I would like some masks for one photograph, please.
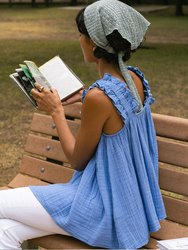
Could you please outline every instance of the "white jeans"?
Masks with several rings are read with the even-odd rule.
[[[21,244],[26,240],[53,234],[58,234],[69,235],[55,223],[47,212],[38,201],[28,187],[27,187],[13,189],[0,191],[0,249],[6,250],[9,249],[21,249]]]

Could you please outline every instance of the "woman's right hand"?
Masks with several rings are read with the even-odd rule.
[[[64,101],[62,101],[62,105],[64,106],[77,102],[81,102],[82,97],[83,89],[73,95],[69,98]]]
[[[39,84],[37,83],[35,83],[35,89],[34,87],[31,91],[31,93],[37,104],[37,108],[40,110],[47,112],[50,116],[51,115],[58,112],[56,111],[63,111],[64,113],[64,110],[62,106],[60,98],[56,89],[51,88],[50,90],[45,88]]]

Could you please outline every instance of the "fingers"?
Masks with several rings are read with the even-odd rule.
[[[39,102],[43,102],[44,104],[44,100],[49,101],[51,99],[57,98],[57,96],[59,97],[58,93],[56,89],[50,89],[50,90],[44,87],[38,83],[35,83],[35,89],[34,87],[31,91],[31,93],[33,97],[37,103],[38,104]]]
[[[56,89],[52,88],[48,89],[50,88],[46,88],[41,85],[40,84],[36,82],[35,84],[35,88],[39,91],[38,92],[42,93],[42,92],[46,93],[53,92],[51,93],[55,93],[58,91]]]
[[[35,88],[40,92],[42,92],[47,89],[43,88],[45,87],[39,84],[40,83],[35,83]]]
[[[43,88],[41,84],[35,83],[35,88],[32,89],[31,92],[32,95],[35,100],[37,105],[37,109],[47,112],[49,114],[53,113],[53,111],[57,109],[57,108],[61,106],[62,107],[60,98],[56,89],[50,89],[50,90],[47,88]]]
[[[40,95],[40,93],[45,92],[43,93],[50,91],[48,90],[44,87],[38,83],[35,83],[35,89],[34,87],[31,91],[31,94],[35,97],[39,97]]]
[[[41,108],[41,100],[43,99],[41,99],[44,94],[44,88],[41,88],[43,87],[39,84],[35,84],[35,87],[37,88],[33,88],[31,91],[32,96],[36,102],[37,106],[35,107],[39,110],[43,110]]]

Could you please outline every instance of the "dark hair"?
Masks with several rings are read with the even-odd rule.
[[[76,24],[79,32],[89,37],[90,38],[89,34],[86,28],[84,21],[84,14],[85,8],[84,8],[82,9],[78,12],[78,13],[76,17]]]
[[[126,39],[122,38],[122,37],[118,31],[119,30],[114,30],[111,34],[107,35],[106,38],[113,49],[114,49],[115,53],[115,54],[110,53],[108,52],[104,49],[98,46],[96,48],[94,51],[94,56],[98,58],[103,58],[107,61],[109,62],[113,62],[118,65],[118,53],[120,52],[124,52],[123,60],[124,62],[129,60],[131,56],[131,52],[134,50],[131,51],[131,44]],[[78,12],[78,13],[76,17],[76,22],[79,32],[85,35],[90,38],[89,34],[86,28],[84,21],[84,15],[85,7]]]

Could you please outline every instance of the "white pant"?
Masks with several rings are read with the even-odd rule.
[[[1,190],[0,193],[0,249],[6,250],[9,249],[21,249],[21,244],[26,240],[53,234],[58,234],[69,235],[55,223],[47,212],[38,201],[28,187],[22,187],[24,188],[19,188],[7,190]]]

